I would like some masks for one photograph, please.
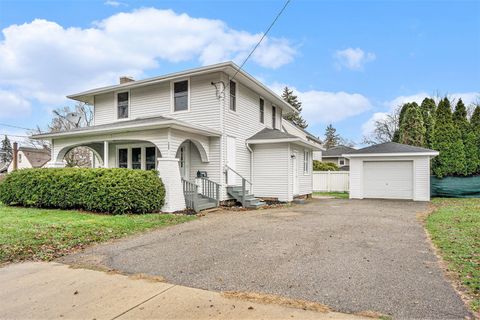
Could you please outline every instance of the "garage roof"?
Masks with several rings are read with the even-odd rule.
[[[368,156],[375,156],[396,155],[394,156],[410,155],[421,156],[419,155],[431,156],[435,156],[439,154],[438,151],[433,150],[425,148],[413,146],[392,142],[383,143],[352,151],[342,155],[347,158],[351,157]]]

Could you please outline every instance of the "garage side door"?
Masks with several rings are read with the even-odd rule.
[[[398,199],[413,199],[413,161],[365,161],[363,168],[363,188],[364,198],[375,198]]]

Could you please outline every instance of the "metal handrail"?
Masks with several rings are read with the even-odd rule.
[[[249,183],[250,185],[250,192],[253,187],[253,186],[252,182],[251,182],[236,171],[227,165],[225,165],[227,174],[227,184],[228,182],[228,170],[230,170],[233,172],[242,179],[242,187],[241,185],[242,190],[240,202],[242,203],[242,206],[245,206],[245,202],[247,191],[246,193],[247,186],[246,188],[246,183]]]
[[[245,178],[239,173],[227,165],[224,166],[226,167],[227,171],[230,170],[233,172],[242,179],[249,183],[251,185],[252,185],[252,181],[251,183],[248,179]]]

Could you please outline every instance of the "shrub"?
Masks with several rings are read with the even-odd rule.
[[[164,186],[156,171],[151,171],[124,169],[99,169],[77,168],[44,168],[42,169],[24,169],[11,172],[0,184],[0,201],[8,205],[17,205],[44,208],[77,209],[115,214],[157,212],[163,207],[165,193]]]
[[[323,162],[316,160],[314,160],[313,166],[313,170],[316,171],[338,171],[339,169],[339,167],[334,163],[327,162]]]

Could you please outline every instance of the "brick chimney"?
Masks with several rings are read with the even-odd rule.
[[[119,79],[120,84],[124,84],[124,83],[136,81],[132,78],[134,77],[126,76],[121,76]]]
[[[18,144],[19,143],[15,142],[13,144],[13,160],[12,158],[13,164],[13,170],[17,170],[18,166]]]

